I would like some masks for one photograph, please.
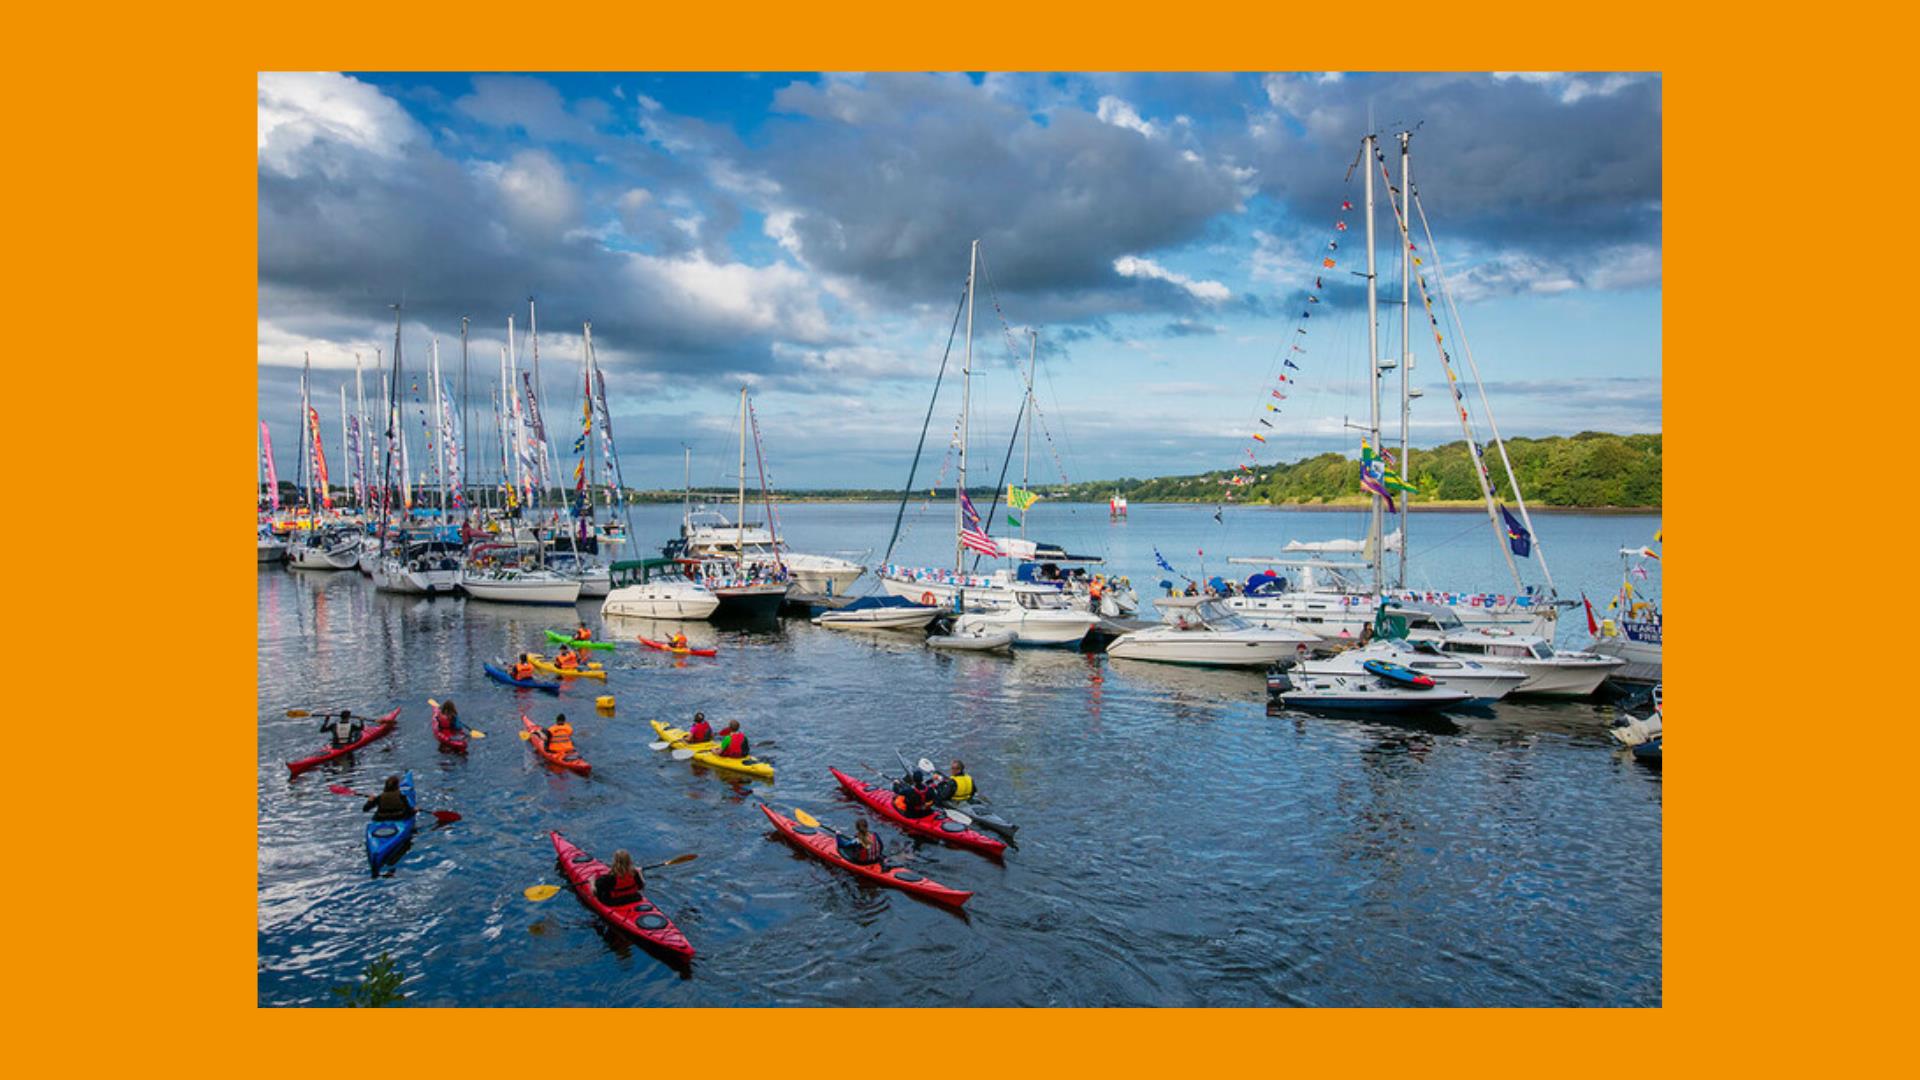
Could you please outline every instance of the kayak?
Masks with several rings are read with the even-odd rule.
[[[538,756],[555,766],[568,769],[582,776],[590,775],[591,765],[574,750],[561,755],[552,754],[546,749],[543,729],[529,718],[523,715],[523,726],[529,734],[528,744]]]
[[[669,743],[669,749],[692,749],[698,751],[710,750],[718,746],[717,742],[711,740],[699,743],[690,743],[686,741],[689,733],[684,730],[672,727],[661,721],[651,721],[650,723],[660,739]]]
[[[486,662],[484,666],[485,673],[497,682],[523,689],[537,689],[558,694],[561,684],[556,681],[549,682],[533,679],[517,680],[503,668],[492,662]]]
[[[949,888],[910,870],[900,867],[870,866],[853,863],[840,855],[835,837],[821,830],[806,826],[785,817],[762,804],[761,809],[784,837],[797,847],[828,863],[875,882],[891,886],[931,901],[959,907],[971,898],[973,892]]]
[[[439,707],[434,707],[433,712],[433,718],[430,722],[430,729],[434,737],[443,749],[464,753],[468,748],[468,739],[464,734],[456,735],[446,733],[442,731],[438,723],[438,719],[441,714]]]
[[[774,766],[751,755],[740,758],[725,757],[712,751],[720,745],[717,741],[686,743],[688,732],[671,727],[660,721],[651,721],[651,725],[662,740],[668,741],[672,750],[688,749],[696,751],[691,761],[713,768],[769,780],[773,779],[775,774]]]
[[[381,868],[397,856],[414,835],[416,822],[412,816],[398,821],[369,821],[365,828],[365,845],[371,871],[377,875]],[[417,809],[412,772],[408,770],[400,780],[400,790],[405,796],[409,806]]]
[[[572,645],[577,649],[582,648],[609,650],[616,648],[616,643],[611,641],[580,640],[552,630],[548,630],[544,633],[550,641]]]
[[[1363,669],[1367,672],[1396,684],[1416,689],[1431,689],[1436,685],[1434,680],[1430,677],[1393,662],[1376,659],[1369,659],[1363,663]]]
[[[842,787],[877,813],[909,832],[994,856],[1003,855],[1006,845],[1003,841],[955,822],[937,811],[923,818],[908,818],[895,807],[893,793],[888,789],[865,783],[836,769],[829,769]]]
[[[581,900],[607,922],[644,943],[684,958],[691,958],[695,951],[684,935],[671,920],[644,896],[632,903],[614,906],[603,903],[594,892],[594,882],[601,875],[610,872],[610,867],[579,848],[554,831],[550,835],[560,867],[570,881]]]
[[[588,668],[566,669],[549,662],[541,655],[531,654],[528,661],[536,670],[564,677],[578,677],[595,678],[603,680],[607,678],[606,672],[596,663]]]
[[[341,747],[332,747],[314,756],[286,763],[292,775],[297,775],[322,763],[346,755],[391,732],[397,725],[397,719],[400,709],[396,707],[372,726],[363,729],[361,737],[353,742]]]
[[[976,825],[1012,841],[1018,828],[1016,824],[996,814],[982,810],[969,802],[957,803],[940,803],[940,807],[953,809],[966,815],[973,820]]]
[[[690,655],[706,657],[717,657],[717,649],[706,649],[689,647],[685,648],[677,648],[667,643],[641,637],[637,639],[644,645],[653,649],[679,655]]]

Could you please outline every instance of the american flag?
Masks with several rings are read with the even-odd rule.
[[[993,539],[985,532],[980,516],[963,489],[959,494],[962,511],[963,523],[959,536],[962,545],[981,554],[993,557],[1000,557],[1003,553]]]

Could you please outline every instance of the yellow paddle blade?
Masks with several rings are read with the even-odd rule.
[[[288,709],[285,715],[289,718],[305,718],[311,715],[309,711],[304,709]]]
[[[802,824],[814,828],[818,828],[822,824],[815,818],[802,809],[796,807],[793,812],[796,820]]]
[[[531,737],[529,732],[523,728],[519,733],[519,738],[523,741],[529,741]]]
[[[438,700],[430,698],[427,699],[427,703],[431,709],[438,710],[440,706]]]
[[[523,894],[528,900],[536,902],[544,901],[551,898],[561,890],[561,885],[543,884],[524,889]]]
[[[467,735],[472,739],[483,739],[487,736],[483,732],[476,729],[468,729]]]

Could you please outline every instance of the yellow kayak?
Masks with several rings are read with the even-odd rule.
[[[773,766],[750,755],[743,758],[727,758],[711,752],[719,743],[712,741],[697,743],[686,743],[687,732],[656,720],[650,724],[661,739],[668,742],[671,750],[687,749],[696,751],[692,761],[713,768],[770,780],[774,778],[775,771]]]
[[[588,667],[570,670],[559,667],[537,654],[530,654],[529,661],[536,670],[563,677],[580,677],[606,679],[606,673],[598,662],[590,662]]]

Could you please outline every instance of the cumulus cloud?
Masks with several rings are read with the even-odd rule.
[[[1231,291],[1219,281],[1197,280],[1191,277],[1168,269],[1150,259],[1127,255],[1114,260],[1113,269],[1123,277],[1163,281],[1179,287],[1198,299],[1210,303],[1219,303],[1231,298]]]

